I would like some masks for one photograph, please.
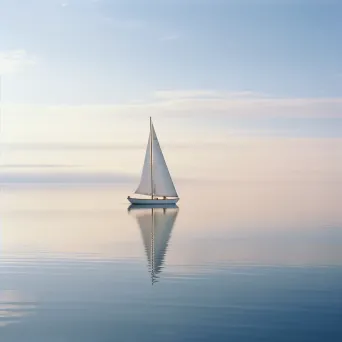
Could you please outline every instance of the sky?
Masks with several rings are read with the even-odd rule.
[[[3,146],[19,144],[31,149],[38,144],[58,144],[63,148],[82,145],[145,145],[148,133],[148,116],[153,116],[159,137],[165,145],[225,144],[242,139],[249,141],[250,146],[261,139],[271,139],[275,146],[283,146],[282,139],[306,139],[303,149],[310,142],[312,151],[324,151],[320,159],[336,157],[342,144],[342,46],[340,36],[342,29],[342,4],[338,1],[308,0],[240,0],[167,0],[163,1],[151,0],[0,0],[0,73],[2,77],[2,104],[1,139]],[[5,154],[7,164],[19,156]],[[287,145],[293,155],[298,147],[292,143]],[[324,146],[333,146],[333,152],[326,150]]]

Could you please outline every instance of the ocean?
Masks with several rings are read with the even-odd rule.
[[[342,337],[342,234],[341,187],[335,182],[235,181],[180,179],[175,183],[181,199],[176,207],[139,209],[130,207],[126,197],[135,190],[137,181],[118,177],[104,181],[94,176],[88,182],[86,177],[77,182],[58,181],[50,175],[43,181],[18,181],[22,176],[17,174],[13,179],[8,174],[2,176],[0,211],[1,229],[0,252],[0,340],[5,342],[170,341],[340,341]]]

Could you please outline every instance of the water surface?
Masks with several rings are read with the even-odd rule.
[[[126,198],[136,184],[124,183],[93,185],[6,185],[1,188],[0,301],[0,338],[5,342],[146,341],[338,341],[342,338],[342,216],[339,206],[341,199],[341,189],[334,183],[231,182],[212,183],[178,181],[177,186],[182,199],[175,208],[142,209],[130,208]]]

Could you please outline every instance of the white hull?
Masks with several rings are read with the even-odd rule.
[[[161,205],[176,204],[179,200],[179,198],[175,198],[159,199],[152,199],[136,198],[128,197],[128,201],[132,204],[137,205],[158,205],[163,206]]]

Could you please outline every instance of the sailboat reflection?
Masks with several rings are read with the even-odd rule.
[[[159,205],[147,206],[131,205],[128,209],[129,213],[133,213],[137,220],[139,225],[148,261],[149,268],[151,275],[152,285],[158,281],[159,274],[163,267],[164,258],[166,253],[168,244],[171,234],[179,209],[177,205]]]

